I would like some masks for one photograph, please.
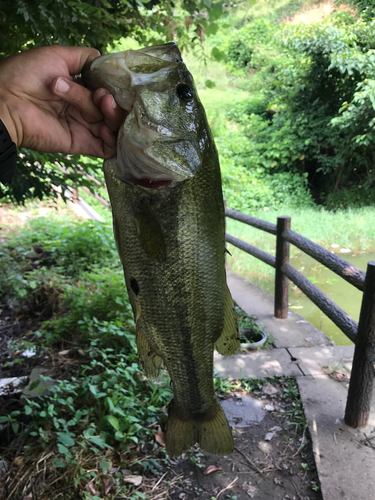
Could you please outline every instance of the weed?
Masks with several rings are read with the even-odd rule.
[[[234,390],[237,386],[238,385],[232,382],[231,381],[230,377],[228,376],[224,379],[217,375],[217,372],[214,372],[214,390],[220,393],[230,393],[233,388]]]
[[[108,243],[109,233],[105,227],[89,224],[61,224],[39,219],[11,241],[7,249],[8,261],[20,269],[19,276],[13,275],[12,280],[13,291],[12,300],[19,305],[28,301],[43,303],[41,290],[59,290],[59,307],[50,312],[50,318],[42,323],[38,331],[34,333],[33,342],[15,340],[10,346],[12,353],[27,348],[46,353],[51,346],[59,349],[69,347],[70,365],[69,373],[56,378],[48,393],[36,399],[27,399],[25,406],[0,419],[0,423],[7,423],[14,433],[25,432],[29,437],[24,456],[25,465],[35,460],[35,453],[43,454],[45,449],[54,451],[48,455],[51,482],[55,471],[64,470],[61,480],[70,491],[72,487],[80,489],[92,479],[90,468],[81,464],[95,462],[104,475],[118,455],[130,453],[134,445],[156,450],[157,446],[153,441],[153,423],[166,421],[164,409],[172,396],[169,380],[165,373],[159,383],[148,383],[138,362],[135,338],[135,328],[132,311],[126,291],[118,257],[114,258],[114,242]],[[50,267],[21,273],[35,242],[50,252]],[[160,467],[160,461],[151,456],[138,464],[146,474],[155,474]],[[120,477],[116,484],[117,492],[129,492],[129,486],[123,486]],[[137,491],[127,498],[144,498]],[[48,486],[47,479],[45,485],[39,484],[42,489],[40,497]],[[77,262],[77,274],[73,273],[74,262]],[[38,387],[37,380],[30,389]],[[94,239],[98,243],[94,249]],[[19,288],[13,286],[19,282]]]

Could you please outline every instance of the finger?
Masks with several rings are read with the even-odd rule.
[[[105,118],[105,122],[109,129],[114,132],[118,131],[123,121],[124,117],[124,110],[118,106],[112,95],[108,91],[107,89],[101,88],[95,91],[93,95],[93,100],[100,108]]]
[[[77,108],[83,113],[86,120],[91,123],[103,120],[103,115],[99,108],[95,104],[92,99],[92,94],[90,90],[74,82],[62,77],[57,77],[52,81],[51,88],[54,94],[73,106]]]
[[[56,51],[57,55],[64,59],[66,63],[68,68],[69,74],[73,76],[79,74],[84,64],[101,55],[99,51],[96,49],[88,47],[73,47],[54,45],[50,48],[55,51]]]
[[[104,151],[109,151],[111,152],[110,156],[106,156],[106,157],[110,157],[114,155],[116,153],[117,147],[117,134],[111,131],[106,125],[102,125],[100,128],[100,136],[103,142],[104,146]]]

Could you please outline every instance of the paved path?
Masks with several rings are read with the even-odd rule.
[[[278,320],[273,317],[273,296],[235,274],[228,271],[228,284],[235,302],[248,314],[256,316],[258,322],[263,323],[265,331],[274,338],[275,349],[256,351],[225,358],[215,353],[215,368],[222,377],[267,377],[285,375],[294,375],[297,380],[304,409],[313,443],[313,449],[324,500],[375,500],[375,398],[374,396],[369,425],[366,429],[354,430],[343,423],[347,394],[347,381],[339,382],[326,375],[324,368],[340,367],[350,371],[355,346],[337,346],[320,331],[303,318],[290,310],[287,320]]]

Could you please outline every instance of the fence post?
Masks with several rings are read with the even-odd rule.
[[[363,295],[356,343],[345,414],[345,423],[353,428],[366,427],[369,418],[374,378],[375,346],[375,260],[368,263]]]
[[[291,225],[291,217],[287,216],[280,216],[277,218],[276,239],[276,249],[275,294],[275,309],[274,314],[276,318],[285,319],[288,317],[288,291],[289,279],[285,276],[281,270],[281,267],[285,264],[289,263],[290,244],[282,238],[282,234],[285,229],[290,229]]]

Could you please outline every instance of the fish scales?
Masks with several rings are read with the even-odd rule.
[[[154,77],[142,75],[142,64],[138,60],[136,81],[149,80],[142,86],[129,84],[128,73],[126,87],[131,104],[123,98],[121,84],[113,89],[113,75],[106,80],[105,68],[98,76],[99,62],[92,75],[92,65],[82,76],[93,86],[105,86],[114,92],[116,100],[129,112],[119,136],[118,156],[104,162],[104,171],[113,213],[115,239],[124,269],[125,279],[136,322],[138,350],[143,367],[150,378],[156,378],[163,362],[172,379],[174,398],[170,405],[166,436],[167,452],[172,455],[179,455],[198,442],[204,450],[218,454],[229,454],[234,448],[230,429],[213,387],[213,350],[215,344],[221,354],[233,354],[239,346],[238,331],[231,298],[226,283],[225,260],[224,212],[218,156],[203,109],[194,88],[192,79],[181,59],[176,44],[146,48],[147,72],[153,65],[150,54],[157,59]],[[126,64],[137,59],[136,51],[125,51],[123,56]],[[170,62],[170,69],[167,80],[158,76]],[[144,156],[139,145],[145,143]],[[140,59],[144,58],[144,52],[138,50]],[[160,61],[160,52],[168,59]]]

